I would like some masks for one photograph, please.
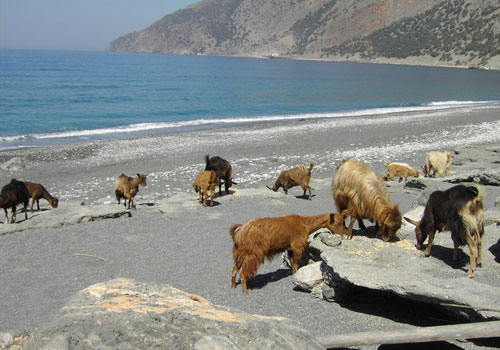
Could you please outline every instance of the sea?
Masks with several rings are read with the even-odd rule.
[[[368,115],[445,109],[478,105],[500,104],[500,71],[414,66],[334,62],[303,60],[246,58],[101,52],[12,50],[2,49],[0,53],[0,150],[24,147],[38,147],[119,138],[128,138],[263,123],[284,122],[288,120],[355,117]]]

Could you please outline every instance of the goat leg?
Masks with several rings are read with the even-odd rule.
[[[476,243],[474,239],[471,235],[470,232],[466,232],[466,240],[469,247],[470,259],[470,266],[467,275],[470,279],[474,277],[474,272],[476,268],[476,258],[477,260],[476,251],[477,247]]]
[[[477,230],[476,229],[474,235],[475,233],[477,248],[477,266],[482,267],[482,240],[481,236]]]
[[[435,230],[433,233],[432,230],[429,234],[428,241],[428,243],[425,250],[424,250],[423,254],[425,257],[429,257],[430,255],[431,247],[432,247],[435,236]]]
[[[238,267],[236,263],[233,267],[232,272],[232,282],[231,286],[232,288],[236,288],[236,276],[239,269],[239,265]]]

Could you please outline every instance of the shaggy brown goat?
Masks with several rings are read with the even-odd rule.
[[[229,231],[233,241],[233,258],[235,263],[232,272],[232,288],[236,288],[236,275],[241,268],[240,277],[243,293],[248,294],[246,283],[247,278],[255,277],[258,267],[266,258],[271,260],[276,254],[287,251],[291,257],[292,271],[296,272],[303,252],[307,245],[307,240],[309,235],[320,228],[327,228],[333,233],[341,234],[343,229],[343,219],[338,212],[313,216],[288,215],[279,217],[270,217],[258,218],[247,222],[243,225],[239,224],[233,225]]]
[[[357,219],[361,229],[366,230],[366,228],[361,219],[367,219],[376,223],[377,229],[377,237],[381,238],[385,241],[389,241],[399,229],[401,226],[401,215],[397,206],[390,201],[385,185],[377,173],[364,163],[356,160],[343,161],[338,167],[338,170],[334,177],[331,189],[338,212],[345,216],[351,216],[350,224],[346,232],[347,237],[351,240],[354,221]]]
[[[272,190],[276,192],[281,186],[286,194],[288,194],[288,189],[289,189],[295,186],[299,186],[304,190],[303,196],[306,196],[307,189],[309,193],[308,199],[311,200],[311,188],[309,184],[310,182],[312,168],[314,167],[314,163],[311,162],[309,168],[305,166],[298,166],[291,169],[282,171],[279,176],[273,187],[266,186],[267,188]]]
[[[451,152],[438,152],[434,151],[428,153],[426,157],[424,166],[422,168],[425,177],[430,177],[431,169],[433,172],[433,176],[435,177],[437,172],[440,177],[449,176],[450,172],[451,164]]]
[[[416,221],[406,217],[403,219],[415,225],[415,231],[417,243],[416,245],[417,249],[422,249],[424,241],[429,237],[427,246],[423,253],[426,257],[430,256],[430,252],[434,239],[436,231],[450,230],[454,246],[453,260],[457,260],[459,254],[458,247],[467,244],[470,252],[470,267],[467,273],[468,277],[473,277],[476,266],[476,260],[478,266],[482,266],[482,247],[481,238],[484,232],[483,215],[483,205],[484,191],[481,186],[475,184],[471,186],[457,185],[445,191],[436,191],[431,194],[424,209],[424,213],[420,221]]]
[[[42,197],[48,201],[52,208],[57,208],[58,204],[58,198],[54,197],[45,189],[43,185],[37,183],[33,183],[28,181],[23,181],[28,190],[29,195],[32,200],[31,205],[31,212],[33,212],[33,208],[35,201],[37,205],[37,210],[40,212],[39,201]]]
[[[221,187],[224,182],[226,194],[229,194],[229,189],[233,184],[238,184],[232,180],[232,169],[231,164],[227,161],[217,156],[210,158],[209,155],[205,155],[206,163],[205,170],[211,170],[215,171],[217,178],[218,176],[219,190],[219,195],[222,195]]]
[[[192,185],[199,196],[199,202],[203,205],[201,206],[205,206],[209,195],[210,190],[211,201],[210,206],[213,206],[214,203],[215,191],[216,186],[220,183],[219,179],[216,174],[216,172],[212,170],[207,171],[200,172],[197,176],[195,181]]]
[[[132,206],[135,207],[133,204],[133,199],[139,190],[139,185],[147,186],[147,174],[137,174],[136,178],[129,177],[125,174],[121,174],[117,179],[115,183],[114,189],[115,197],[119,205],[122,197],[124,200],[124,205],[127,206],[127,199],[128,201],[128,209],[130,209],[132,202]]]
[[[14,223],[16,220],[16,209],[18,204],[22,203],[24,207],[25,216],[25,220],[28,220],[27,207],[29,202],[29,198],[28,190],[23,182],[12,179],[10,183],[4,186],[3,187],[0,193],[0,208],[4,208],[6,219],[6,223],[9,223],[8,213],[8,209],[11,208],[11,223]]]
[[[405,182],[407,181],[409,176],[419,177],[419,173],[415,170],[409,165],[405,163],[392,163],[386,163],[385,166],[388,171],[384,177],[388,180],[392,181],[394,177],[399,176],[399,182],[403,182],[402,181],[404,177]]]

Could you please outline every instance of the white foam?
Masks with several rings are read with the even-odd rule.
[[[430,103],[420,106],[412,106],[377,108],[348,111],[324,113],[311,113],[288,115],[276,115],[248,117],[236,117],[224,119],[199,119],[187,121],[173,122],[141,123],[108,128],[67,131],[62,132],[38,134],[6,136],[0,138],[0,143],[6,143],[32,139],[84,138],[94,136],[102,136],[114,134],[126,134],[159,130],[190,128],[207,125],[215,127],[223,125],[281,121],[290,121],[304,119],[330,119],[354,117],[361,117],[373,115],[384,115],[417,112],[436,111],[458,108],[485,106],[492,105],[496,106],[500,104],[500,101],[439,101]]]

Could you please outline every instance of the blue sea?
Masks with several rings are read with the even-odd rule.
[[[391,65],[365,64],[277,59],[265,59],[96,52],[0,50],[0,149],[64,144],[114,138],[125,138],[239,125],[300,119],[351,117],[399,112],[442,109],[481,104],[500,104],[500,71],[494,71]]]

